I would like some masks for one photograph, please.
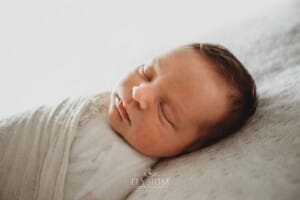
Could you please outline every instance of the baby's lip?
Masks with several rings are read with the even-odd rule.
[[[117,107],[119,111],[123,118],[127,119],[130,124],[131,124],[131,121],[128,113],[125,107],[124,108],[124,103],[121,98],[117,95],[116,96],[118,100],[117,103]]]

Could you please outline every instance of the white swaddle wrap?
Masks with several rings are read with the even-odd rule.
[[[75,99],[68,98],[56,106],[42,106],[35,110],[15,115],[7,119],[0,121],[0,200],[6,200],[21,199],[28,200],[39,199],[43,200],[52,199],[58,200],[69,199],[93,198],[94,193],[99,197],[103,196],[105,198],[111,195],[116,198],[120,198],[136,186],[121,182],[125,180],[117,177],[124,177],[129,174],[138,176],[155,162],[155,159],[144,156],[131,149],[125,142],[110,129],[105,118],[107,111],[109,93],[105,93],[96,95]],[[114,188],[109,187],[113,185],[118,186],[118,183],[123,190],[121,192],[118,187]],[[132,167],[132,169],[126,169],[126,167]],[[110,194],[107,191],[115,193]]]
[[[119,137],[109,126],[107,119],[109,96],[105,94],[100,98],[95,99],[80,122],[80,126],[71,150],[68,174],[65,189],[66,187],[65,200],[75,200],[82,199],[86,200],[103,199],[124,199],[131,191],[137,187],[136,180],[141,179],[144,173],[155,163],[157,159],[145,156],[139,153],[132,148]]]

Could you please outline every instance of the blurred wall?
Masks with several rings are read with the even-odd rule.
[[[68,96],[77,96],[95,93],[112,89],[118,79],[130,69],[165,51],[182,44],[196,41],[204,35],[229,25],[263,14],[268,10],[273,9],[284,4],[285,0],[265,1],[254,0],[245,2],[236,0],[222,1],[213,0],[209,1],[194,0],[190,1],[158,0],[147,1],[130,0],[126,1],[66,0],[41,1],[35,0],[11,0],[0,2],[0,89],[1,93],[0,104],[0,118],[8,115],[35,107],[42,104],[54,103]]]

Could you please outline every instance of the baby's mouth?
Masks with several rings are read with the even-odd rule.
[[[131,124],[131,123],[128,113],[125,108],[124,108],[122,99],[116,94],[117,100],[116,104],[118,109],[118,110],[123,118],[127,119],[130,124]]]

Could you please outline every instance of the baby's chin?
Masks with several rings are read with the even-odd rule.
[[[118,126],[115,125],[113,120],[112,122],[110,119],[110,116],[108,119],[108,122],[110,126],[114,133],[122,137],[123,139],[123,135],[122,135],[120,130],[119,130]]]
[[[117,125],[116,122],[116,118],[114,110],[114,105],[113,101],[110,101],[109,107],[108,111],[107,120],[111,128],[116,132],[118,131]]]
[[[111,101],[109,106],[107,120],[109,125],[115,133],[123,137],[122,132],[122,128],[120,122],[121,121],[117,118],[119,117],[118,114],[114,108],[114,106],[113,101],[112,103]]]

